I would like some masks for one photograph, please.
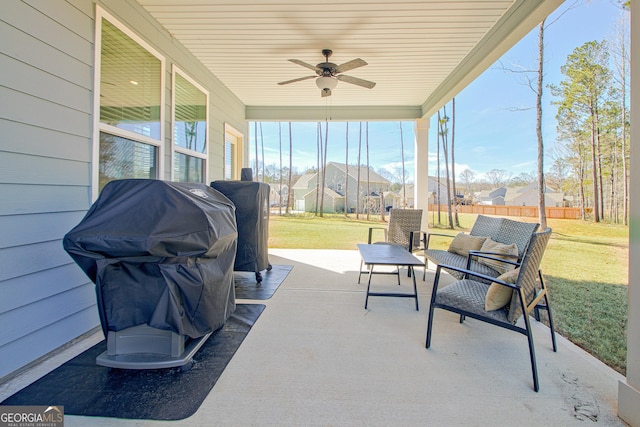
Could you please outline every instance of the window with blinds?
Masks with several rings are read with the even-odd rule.
[[[174,157],[173,161],[174,167],[174,181],[181,182],[205,182],[205,175],[204,171],[205,161],[204,159],[192,156],[178,152],[174,152]]]
[[[163,173],[162,163],[163,153],[162,142],[164,138],[163,123],[164,100],[163,91],[164,58],[142,39],[112,16],[98,6],[97,11],[96,46],[99,57],[99,66],[95,70],[96,91],[99,96],[95,112],[95,127],[94,142],[97,153],[96,173],[93,178],[94,198],[110,180],[135,178],[160,179]]]
[[[175,72],[174,77],[174,145],[199,153],[206,154],[207,150],[207,95],[184,77],[179,72]]]
[[[226,139],[225,142],[224,167],[224,179],[229,180],[234,178],[234,166],[233,168],[234,162],[234,143],[228,139]]]
[[[158,175],[156,166],[158,158],[158,148],[152,145],[142,143],[100,131],[100,140],[99,187],[100,191],[108,182],[118,179],[135,178],[157,179]]]
[[[207,175],[208,128],[209,124],[208,115],[208,92],[185,73],[173,64],[173,100],[172,130],[173,148],[173,181],[202,182],[206,183]]]
[[[148,51],[106,19],[102,18],[100,86],[100,122],[104,124],[138,134],[150,138],[160,140],[161,114],[161,85],[162,65],[161,60]]]

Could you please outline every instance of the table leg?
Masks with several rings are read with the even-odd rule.
[[[371,281],[373,272],[373,265],[369,265],[369,274],[367,287],[367,291],[366,295],[365,304],[364,308],[367,309],[368,305],[369,292],[370,288]]]
[[[413,266],[409,266],[408,268],[409,270],[409,274],[411,274],[413,281],[414,292],[416,305],[416,311],[419,311],[418,300],[417,288],[416,284],[415,273]]]

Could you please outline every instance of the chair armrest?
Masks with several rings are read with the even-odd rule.
[[[466,269],[469,270],[471,269],[471,261],[473,257],[480,258],[484,258],[489,259],[507,264],[513,265],[519,267],[521,264],[517,255],[503,254],[492,252],[485,252],[473,250],[470,250],[467,259]],[[514,261],[502,258],[501,257],[515,258],[518,261]],[[500,255],[500,258],[496,256]]]
[[[505,282],[494,277],[467,269],[465,269],[449,265],[443,264],[438,264],[436,271],[436,278],[440,279],[439,278],[439,273],[442,268],[449,270],[457,271],[464,274],[467,279],[471,276],[481,278],[490,282],[495,282],[513,289],[520,289],[517,285]],[[490,286],[487,283],[486,286]]]
[[[368,238],[368,244],[371,244],[372,242],[372,238],[373,230],[383,230],[384,232],[385,241],[387,241],[387,228],[383,227],[369,227]]]
[[[425,248],[425,250],[428,249],[430,241],[431,236],[435,236],[444,237],[453,238],[456,236],[447,234],[439,233],[426,233]]]

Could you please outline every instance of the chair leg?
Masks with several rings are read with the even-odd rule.
[[[459,322],[460,324],[464,323],[464,321],[466,318],[466,316],[462,315],[460,315]]]
[[[362,283],[361,282],[361,277],[363,265],[363,261],[361,258],[360,267],[359,269],[358,284]]]
[[[529,316],[525,311],[523,315],[526,329],[530,355],[532,372],[534,388],[535,393],[539,391],[539,384],[537,370],[533,337],[531,330],[531,326]]]
[[[541,285],[541,289],[545,292],[544,299],[545,306],[543,307],[546,309],[549,321],[549,325],[552,341],[553,352],[557,352],[557,347],[555,335],[555,329],[552,316],[548,292],[544,278],[540,269],[539,268],[538,274]]]
[[[557,353],[557,347],[555,333],[554,325],[552,317],[551,309],[550,308],[548,294],[546,294],[544,298],[549,322],[549,327],[551,335],[553,351]]]
[[[431,334],[432,330],[433,316],[435,308],[435,303],[439,278],[440,271],[437,270],[431,297],[428,317],[427,324],[426,338],[425,347],[430,349],[431,341]]]

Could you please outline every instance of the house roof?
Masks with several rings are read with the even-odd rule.
[[[414,119],[429,116],[478,76],[560,4],[563,0],[444,0],[430,1],[352,0],[330,4],[314,0],[136,0],[180,43],[208,68],[246,107],[246,119],[251,120],[324,120],[330,108],[332,120]],[[376,87],[369,89],[340,81],[330,98],[322,98],[314,82],[315,71],[287,60],[296,59],[312,66],[325,61],[321,49],[333,49],[329,61],[339,65],[360,57],[369,65],[349,70],[344,74],[375,82]],[[314,78],[285,85],[276,83],[307,76]]]
[[[292,187],[294,190],[297,189],[306,189],[310,180],[314,178],[317,174],[318,173],[308,173],[303,175],[296,181]]]
[[[388,184],[391,182],[377,173],[371,168],[368,168],[362,164],[359,168],[357,165],[349,165],[349,176],[357,180],[358,168],[360,169],[360,180],[362,181],[367,179],[367,172],[369,176],[369,182],[383,183]],[[328,162],[327,166],[331,165],[335,167],[344,172],[346,171],[346,164],[334,162]]]

